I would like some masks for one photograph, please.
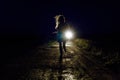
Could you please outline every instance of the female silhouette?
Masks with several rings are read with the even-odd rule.
[[[57,40],[59,43],[59,47],[61,55],[62,55],[64,49],[64,52],[66,52],[66,40],[64,36],[64,33],[67,28],[66,21],[65,22],[65,17],[62,15],[58,15],[56,16],[55,17],[56,23],[56,27],[55,28],[57,31]]]

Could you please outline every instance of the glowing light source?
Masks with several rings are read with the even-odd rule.
[[[68,29],[65,33],[65,38],[68,39],[72,39],[73,37],[73,32],[69,30]]]

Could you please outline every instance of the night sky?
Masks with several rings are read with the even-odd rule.
[[[119,16],[119,8],[117,4],[113,4],[112,2],[87,2],[83,4],[81,2],[65,1],[43,1],[45,2],[38,1],[32,0],[34,1],[13,1],[9,0],[7,1],[3,0],[5,1],[0,2],[0,33],[1,35],[5,35],[12,34],[10,35],[25,34],[46,35],[50,34],[56,30],[54,30],[55,24],[54,20],[55,21],[53,17],[58,14],[63,14],[66,18],[69,23],[73,25],[78,32],[84,34],[110,34],[115,32],[119,32]]]

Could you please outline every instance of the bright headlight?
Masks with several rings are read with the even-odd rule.
[[[73,35],[72,31],[69,30],[65,32],[65,38],[68,39],[72,39],[73,37]]]

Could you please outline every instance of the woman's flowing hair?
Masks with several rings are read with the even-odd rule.
[[[54,17],[56,21],[55,20],[56,24],[55,29],[58,29],[59,24],[65,23],[65,17],[62,15],[57,15]]]

